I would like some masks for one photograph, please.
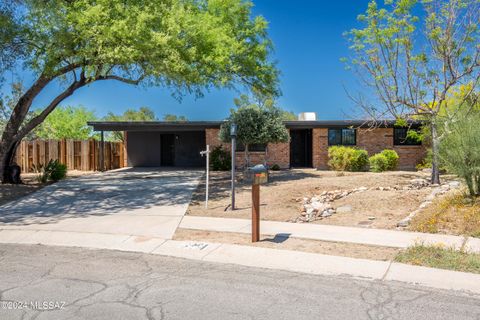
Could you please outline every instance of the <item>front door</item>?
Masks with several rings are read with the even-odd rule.
[[[175,164],[175,135],[173,134],[162,134],[161,137],[161,166],[174,166]]]
[[[300,130],[290,130],[290,135],[291,139],[290,146],[290,163],[291,167],[312,167],[312,129],[302,129]]]

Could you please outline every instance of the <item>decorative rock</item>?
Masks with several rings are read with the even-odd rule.
[[[352,206],[348,205],[345,206],[337,207],[336,212],[341,214],[342,213],[350,213],[352,210]]]
[[[422,203],[419,207],[419,209],[423,209],[427,207],[431,204],[432,204],[432,201],[426,201]]]

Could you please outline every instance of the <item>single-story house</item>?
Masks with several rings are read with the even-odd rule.
[[[422,123],[411,123],[409,129],[395,126],[395,121],[382,121],[380,125],[372,126],[363,120],[342,120],[338,121],[286,121],[285,124],[290,133],[290,142],[267,145],[267,163],[271,165],[276,164],[283,168],[306,167],[328,169],[328,147],[335,145],[353,146],[367,150],[370,156],[385,149],[394,149],[399,155],[399,169],[411,170],[425,158],[426,150],[422,144],[407,137],[407,130],[418,129]],[[219,140],[219,132],[222,121],[208,121],[164,122],[154,121],[152,122],[88,122],[97,132],[112,131],[124,131],[128,166],[137,167],[158,167],[162,166],[185,167],[200,167],[205,165],[205,159],[201,157],[200,153],[208,144],[212,148],[222,144],[228,151],[231,145],[223,143]],[[263,163],[265,156],[265,146],[259,145],[250,147],[252,163]],[[243,152],[237,152],[237,164],[242,166],[244,159]],[[241,151],[241,144],[237,150]]]

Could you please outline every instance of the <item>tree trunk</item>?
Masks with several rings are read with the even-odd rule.
[[[431,121],[431,125],[432,145],[432,168],[431,183],[434,184],[440,184],[439,158],[439,148],[440,140],[438,136],[437,126],[435,121]]]
[[[5,134],[0,142],[0,176],[2,183],[6,183],[10,181],[10,179],[8,176],[8,171],[7,169],[11,164],[12,166],[15,155],[16,148],[18,144],[18,141],[16,141],[11,137],[5,137]]]

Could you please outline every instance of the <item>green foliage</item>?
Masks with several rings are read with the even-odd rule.
[[[119,122],[124,121],[153,121],[157,120],[155,113],[151,108],[145,106],[138,109],[139,110],[131,109],[127,109],[123,114],[117,115],[111,112],[108,113],[104,118],[105,121],[115,121]],[[115,141],[123,141],[124,137],[123,132],[109,132],[106,140]]]
[[[419,170],[427,169],[432,168],[432,151],[431,149],[427,149],[427,153],[425,157],[420,163],[416,165],[416,169]]]
[[[471,83],[478,86],[480,67],[478,57],[480,53],[480,28],[479,24],[480,0],[387,0],[384,5],[379,5],[377,1],[371,0],[365,13],[358,17],[361,27],[350,30],[346,35],[349,41],[352,54],[351,58],[345,59],[347,66],[355,72],[364,86],[372,91],[375,101],[366,101],[363,97],[371,95],[363,92],[355,99],[359,107],[367,114],[377,119],[389,116],[396,119],[398,124],[405,125],[407,119],[420,118],[435,126],[444,115],[448,118],[452,115],[442,111],[447,106],[449,97],[453,95],[458,85]],[[438,147],[442,136],[434,131],[428,135],[433,151],[433,159],[432,182],[439,183],[438,158]],[[467,91],[467,96],[472,93]]]
[[[0,76],[6,70],[12,70],[14,62],[24,63],[31,70],[39,74],[56,76],[59,69],[67,64],[74,64],[84,69],[88,80],[102,80],[111,76],[122,77],[128,83],[140,78],[146,85],[160,85],[170,87],[176,94],[195,93],[200,95],[206,87],[230,87],[240,82],[258,90],[276,94],[277,70],[269,58],[272,46],[267,34],[267,21],[262,17],[252,15],[252,2],[243,0],[207,0],[203,1],[163,0],[141,0],[135,1],[113,0],[80,0],[74,1],[54,0],[48,1],[26,0],[12,3],[8,6],[0,6],[0,48]]]
[[[379,153],[374,155],[369,158],[370,171],[375,172],[381,172],[395,170],[398,164],[399,156],[394,150],[386,149]]]
[[[277,164],[273,164],[269,169],[273,171],[279,171],[281,169],[279,165]]]
[[[370,170],[370,171],[375,172],[383,172],[388,170],[388,160],[386,156],[380,153],[374,155],[369,158]]]
[[[467,185],[470,196],[480,196],[480,112],[476,111],[465,112],[457,113],[455,120],[447,124],[447,130],[445,136],[442,140],[440,146],[440,157],[442,165],[446,168],[448,172],[454,173],[464,179]]]
[[[391,171],[396,169],[398,165],[399,159],[399,157],[396,151],[390,149],[386,149],[382,151],[381,154],[385,156],[387,160],[387,170],[389,170]]]
[[[328,164],[330,168],[336,171],[363,171],[368,163],[368,154],[366,150],[351,147],[339,146],[333,146],[328,148],[328,157],[329,159]]]
[[[64,107],[57,107],[35,131],[35,135],[39,138],[44,139],[69,139],[86,140],[92,138],[94,135],[92,128],[87,125],[87,121],[92,121],[96,119],[94,112],[89,110],[82,106],[75,107],[71,106]]]
[[[37,168],[35,165],[32,167],[33,171],[39,173],[38,181],[42,183],[46,183],[50,181],[56,182],[65,178],[67,174],[67,166],[61,163],[57,160],[51,160],[45,165],[39,165]]]
[[[237,142],[245,146],[246,165],[249,166],[249,155],[248,146],[255,144],[265,145],[272,143],[289,142],[289,133],[283,122],[283,111],[273,105],[268,106],[256,104],[247,104],[239,103],[237,99],[238,109],[231,109],[230,115],[222,125],[220,131],[219,136],[222,142],[231,142],[230,129],[233,122],[237,125]]]
[[[185,116],[181,115],[182,116],[178,116],[173,114],[165,114],[163,117],[163,121],[180,122],[187,122],[188,120]]]
[[[224,150],[222,146],[220,145],[221,146],[217,146],[211,151],[210,156],[210,166],[213,171],[227,171],[231,169],[231,159],[230,154],[228,151]]]
[[[396,262],[418,265],[435,268],[467,272],[480,274],[480,254],[469,253],[464,251],[460,251],[453,247],[447,247],[439,245],[429,245],[417,244],[399,253],[395,258]]]

